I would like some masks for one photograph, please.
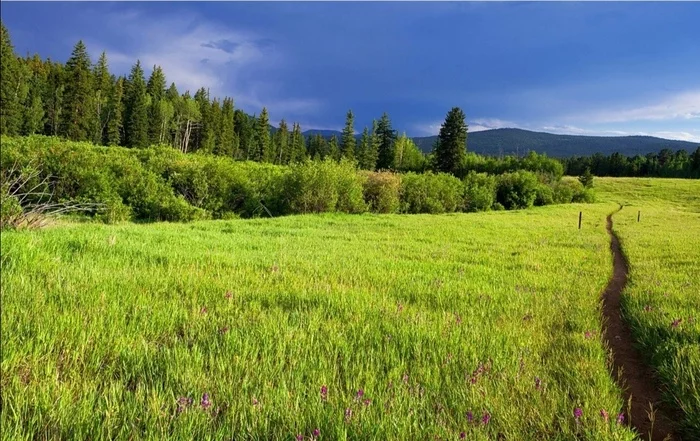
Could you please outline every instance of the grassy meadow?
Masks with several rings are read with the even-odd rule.
[[[614,216],[614,229],[619,236],[631,269],[629,283],[623,297],[623,312],[643,353],[657,372],[665,387],[667,400],[683,411],[682,429],[692,440],[700,434],[700,182],[696,180],[607,178],[597,180],[598,196],[604,200],[617,202],[624,205],[624,209]]]
[[[595,179],[600,203],[556,205],[517,211],[435,215],[307,215],[262,219],[114,225],[64,222],[39,231],[2,232],[2,414],[2,440],[49,439],[257,439],[382,439],[633,440],[634,432],[616,421],[625,404],[609,373],[602,341],[599,297],[612,272],[605,218],[621,201],[642,206],[642,223],[636,224],[636,209],[628,206],[614,218],[632,269],[625,312],[644,347],[654,349],[653,363],[669,383],[672,394],[692,410],[698,407],[698,332],[697,275],[700,221],[691,197],[700,193],[700,182],[645,180]],[[584,212],[582,230],[577,229],[579,210]]]

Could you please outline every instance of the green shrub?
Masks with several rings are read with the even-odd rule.
[[[377,213],[394,213],[398,212],[400,205],[401,177],[399,174],[388,172],[361,172],[365,175],[364,186],[364,198],[371,211]]]
[[[495,188],[496,180],[494,176],[483,173],[478,173],[471,171],[464,177],[464,211],[470,212],[483,211],[489,210],[493,205],[495,197]]]
[[[403,176],[401,182],[401,211],[408,213],[437,213],[454,212],[463,205],[463,183],[457,178],[449,174],[427,172],[423,174],[408,173]]]
[[[498,177],[497,181],[496,200],[507,209],[518,209],[531,207],[533,204],[537,195],[537,189],[539,185],[538,179],[532,172],[524,171],[519,171],[511,173],[504,173]]]
[[[554,203],[554,193],[551,187],[544,183],[540,183],[536,189],[536,196],[534,202],[534,206],[540,206],[549,205]]]

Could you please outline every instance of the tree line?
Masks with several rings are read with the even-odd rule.
[[[566,174],[576,176],[584,174],[587,170],[594,175],[599,176],[630,177],[658,177],[681,178],[700,178],[700,146],[692,154],[685,150],[679,150],[675,152],[670,149],[663,149],[659,152],[629,157],[616,152],[610,155],[605,155],[598,153],[588,156],[578,156],[561,159]]]
[[[39,55],[20,57],[14,51],[8,30],[0,23],[2,76],[0,83],[0,134],[25,136],[39,134],[107,146],[144,147],[152,145],[169,145],[185,153],[202,152],[237,159],[285,165],[309,159],[352,159],[361,170],[387,169],[422,171],[429,167],[425,157],[412,140],[404,134],[400,136],[393,128],[389,116],[385,113],[369,127],[365,127],[360,137],[355,135],[354,114],[348,110],[342,136],[328,139],[320,135],[304,136],[300,125],[283,120],[272,131],[267,109],[263,108],[259,115],[251,116],[236,108],[232,97],[215,98],[203,87],[194,92],[178,90],[175,83],[167,84],[165,72],[160,66],[154,66],[148,78],[140,61],[136,61],[128,76],[116,76],[109,71],[107,54],[103,52],[94,65],[84,43],[79,40],[65,64],[48,59],[42,59]]]

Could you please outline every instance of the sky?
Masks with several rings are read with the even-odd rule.
[[[470,132],[507,126],[554,133],[615,136],[640,134],[700,142],[700,2],[659,3],[655,2],[486,2],[476,3],[282,2],[181,2],[47,3],[2,1],[2,18],[19,55],[35,54],[66,62],[75,43],[82,38],[94,60],[105,50],[113,73],[127,74],[137,58],[147,67],[162,65],[169,83],[173,80],[181,91],[208,87],[212,96],[233,96],[236,106],[252,114],[267,106],[272,121],[300,122],[303,129],[342,129],[348,109],[354,110],[357,132],[387,111],[395,129],[414,137],[437,134],[447,112],[456,105],[465,111]]]

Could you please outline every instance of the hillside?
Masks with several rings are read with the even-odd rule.
[[[617,152],[627,156],[642,155],[652,152],[657,152],[665,148],[676,150],[684,149],[690,152],[698,147],[697,143],[665,139],[648,136],[631,136],[617,137],[562,135],[508,128],[468,133],[468,150],[487,155],[514,154],[523,154],[530,150],[540,153],[545,153],[553,157],[567,157],[581,155],[588,155],[599,152],[607,155]],[[415,142],[422,151],[429,152],[437,136],[413,138]]]

